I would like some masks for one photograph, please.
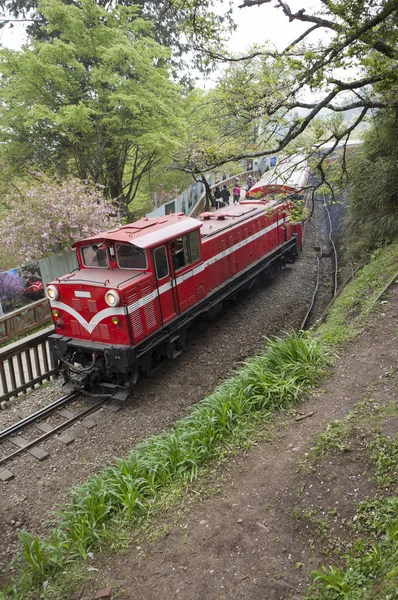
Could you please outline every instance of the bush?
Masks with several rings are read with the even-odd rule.
[[[398,155],[398,119],[384,112],[376,118],[374,127],[366,134],[362,150],[355,159],[353,184],[350,191],[350,199],[348,215],[346,226],[346,233],[351,245],[355,246],[354,253],[363,253],[364,250],[371,251],[393,241],[398,235],[398,171],[397,167]]]

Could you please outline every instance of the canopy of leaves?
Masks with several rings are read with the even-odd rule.
[[[302,144],[302,135],[313,122],[324,114],[324,109],[337,114],[355,110],[354,117],[331,128],[324,128],[317,145],[331,142],[330,154],[338,144],[347,140],[357,125],[364,120],[370,111],[395,105],[398,86],[397,58],[398,24],[398,0],[323,0],[319,10],[309,13],[303,1],[303,8],[293,13],[287,1],[276,0],[275,9],[283,12],[287,23],[298,20],[309,27],[280,53],[271,45],[256,47],[246,56],[232,56],[221,52],[218,40],[201,37],[212,59],[231,65],[218,87],[224,103],[224,111],[220,114],[225,132],[232,123],[237,133],[245,128],[256,133],[256,146],[239,144],[232,152],[215,154],[198,151],[193,162],[188,148],[189,161],[183,166],[198,172],[216,167],[231,159],[236,160],[291,150],[291,146]],[[267,4],[272,0],[243,0],[242,7]],[[321,32],[325,41],[319,42]]]
[[[81,0],[80,4],[67,6],[60,0],[43,0],[39,7],[48,24],[45,29],[53,36],[49,41],[36,41],[22,51],[3,50],[0,55],[0,70],[2,75],[0,85],[2,127],[0,131],[3,152],[7,161],[20,169],[24,166],[38,165],[40,169],[62,175],[72,174],[104,185],[106,193],[126,206],[134,196],[143,174],[175,147],[183,133],[181,94],[178,86],[171,82],[167,65],[170,53],[155,42],[150,36],[150,25],[138,16],[136,8],[118,7],[109,11],[97,5],[94,0]]]
[[[11,194],[4,200],[8,207],[8,214],[0,223],[0,237],[2,241],[0,249],[0,263],[4,269],[41,259],[48,255],[61,252],[77,240],[113,228],[116,220],[111,216],[112,207],[98,189],[75,179],[68,179],[59,184],[51,183],[44,178],[43,182],[25,190]]]
[[[199,30],[219,37],[223,31],[231,29],[230,8],[226,10],[223,15],[212,11],[213,0],[206,0],[196,7],[193,20],[191,15],[195,3],[186,1],[154,0],[115,0],[111,2],[107,0],[95,0],[98,5],[109,11],[116,6],[135,6],[138,15],[151,22],[153,39],[161,45],[173,49],[171,62],[174,75],[187,83],[192,84],[192,68],[204,72],[208,72],[214,64],[201,52],[187,54],[191,47],[191,41],[187,35],[187,20],[192,25],[189,29],[194,38]],[[28,33],[35,39],[40,40],[50,39],[52,35],[45,26],[48,22],[46,14],[39,10],[39,0],[0,0],[0,8],[11,16],[0,22],[0,28],[9,25],[13,26],[14,20],[26,20]],[[80,0],[61,0],[66,5],[80,6]]]

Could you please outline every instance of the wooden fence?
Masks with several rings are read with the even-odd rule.
[[[27,333],[45,324],[50,322],[52,318],[49,301],[46,297],[35,302],[0,317],[0,345]]]
[[[0,350],[0,401],[4,401],[16,396],[24,392],[28,389],[33,388],[44,381],[58,376],[59,372],[57,363],[49,349],[48,336],[55,331],[52,326],[1,349]]]
[[[209,186],[213,193],[218,185],[221,191],[223,185],[227,185],[228,188],[233,187],[235,183],[236,177],[239,177],[241,188],[243,185],[246,189],[246,180],[249,175],[256,177],[260,176],[259,175],[258,171],[251,171],[247,171],[231,177],[225,180],[221,180],[216,184]],[[206,192],[204,192],[197,202],[190,211],[188,216],[196,218],[203,212],[205,207],[206,201]]]

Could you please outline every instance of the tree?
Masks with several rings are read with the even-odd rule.
[[[329,113],[340,114],[356,109],[356,116],[349,122],[341,122],[331,129],[325,128],[314,146],[332,142],[328,152],[318,156],[317,164],[323,176],[323,164],[327,154],[332,153],[339,144],[344,144],[350,137],[354,129],[375,109],[382,109],[396,104],[396,91],[398,87],[397,56],[398,0],[322,0],[321,7],[316,13],[309,13],[305,7],[293,13],[286,0],[276,0],[276,6],[286,17],[287,22],[298,21],[308,24],[307,30],[280,52],[269,46],[254,48],[247,56],[230,56],[221,51],[219,41],[202,32],[201,43],[212,59],[233,65],[218,86],[225,99],[223,120],[226,126],[231,123],[247,127],[257,124],[256,148],[244,146],[241,152],[237,147],[233,152],[208,153],[205,148],[197,154],[195,161],[190,160],[180,166],[198,173],[206,169],[213,169],[228,161],[289,151],[303,145],[301,136],[327,109]],[[272,0],[243,0],[242,7],[266,4]],[[322,31],[329,34],[326,42],[320,43],[316,37]],[[254,78],[246,75],[255,63]],[[312,146],[310,153],[315,153],[317,149]]]
[[[104,198],[99,189],[75,179],[65,180],[61,183],[54,183],[43,177],[44,181],[24,190],[15,191],[3,200],[8,208],[8,213],[0,223],[0,235],[2,242],[0,253],[0,261],[3,267],[12,267],[41,259],[48,255],[58,253],[71,246],[75,241],[114,227],[116,219],[111,216],[112,206]]]
[[[144,18],[152,24],[151,33],[154,40],[161,45],[172,49],[171,63],[174,75],[190,86],[192,82],[191,70],[195,69],[205,72],[211,70],[215,64],[208,60],[203,60],[206,55],[199,52],[188,54],[191,46],[186,35],[187,28],[186,23],[189,19],[195,30],[200,22],[202,28],[205,22],[208,28],[230,29],[231,25],[230,15],[231,9],[227,10],[222,16],[211,11],[212,0],[206,0],[197,7],[194,22],[192,22],[191,6],[185,2],[178,2],[167,0],[115,0],[111,2],[107,0],[96,0],[97,4],[105,9],[110,10],[117,5],[122,6],[129,6],[134,5],[137,11],[137,15]],[[45,14],[39,10],[39,0],[0,0],[0,6],[9,16],[0,21],[0,27],[13,26],[14,21],[26,21],[28,33],[35,39],[42,40],[51,38],[51,34],[45,26],[48,22]],[[79,6],[81,0],[62,0],[64,4]]]
[[[143,176],[178,145],[183,129],[181,94],[178,86],[171,82],[167,66],[169,51],[159,46],[150,36],[150,25],[138,16],[135,8],[119,7],[106,10],[91,0],[81,0],[80,4],[67,6],[60,0],[43,0],[39,7],[47,22],[46,31],[53,36],[50,40],[36,41],[21,51],[3,50],[0,54],[0,70],[2,75],[0,83],[2,127],[0,137],[4,158],[20,169],[37,165],[40,169],[60,175],[77,175],[81,180],[89,179],[104,186],[106,194],[118,201],[122,213],[127,213],[128,204],[132,201]]]

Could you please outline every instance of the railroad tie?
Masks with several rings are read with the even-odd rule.
[[[38,447],[33,447],[26,450],[30,453],[30,454],[40,461],[46,459],[49,455],[49,453],[42,449]],[[15,445],[21,448],[23,448],[29,444],[30,442],[24,438],[20,437],[21,436],[17,436],[9,439]]]

